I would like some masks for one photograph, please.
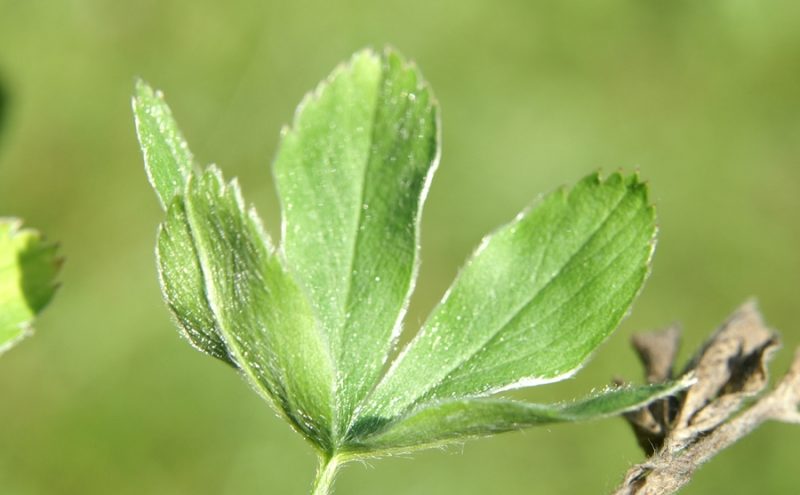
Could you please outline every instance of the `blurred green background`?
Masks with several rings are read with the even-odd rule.
[[[538,194],[575,181],[592,170],[638,169],[650,182],[659,213],[660,237],[653,274],[629,318],[576,379],[520,394],[532,400],[563,399],[606,384],[612,376],[640,379],[640,369],[626,341],[633,331],[684,322],[686,357],[720,321],[749,296],[757,296],[769,323],[783,332],[787,349],[799,345],[797,299],[800,263],[800,4],[794,0],[632,0],[615,2],[365,1],[205,1],[0,0],[0,82],[9,98],[0,146],[0,215],[18,215],[61,243],[66,260],[60,293],[39,322],[36,336],[0,358],[0,493],[8,495],[73,494],[306,494],[316,462],[310,449],[262,404],[241,379],[220,363],[192,350],[176,333],[159,293],[153,258],[154,231],[163,216],[145,179],[128,104],[136,75],[163,89],[199,160],[219,163],[228,177],[237,176],[276,237],[279,217],[269,169],[280,130],[305,92],[356,49],[390,43],[418,62],[443,106],[443,158],[424,213],[421,274],[406,326],[415,330],[484,233],[508,220]],[[467,443],[464,447],[347,467],[337,485],[340,494],[605,493],[613,487],[628,466],[642,458],[624,422],[618,419],[583,425],[546,428]],[[768,424],[702,469],[685,493],[793,493],[799,485],[800,428]],[[785,348],[772,369],[782,374],[791,352]]]

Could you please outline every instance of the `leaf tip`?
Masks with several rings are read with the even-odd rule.
[[[152,89],[144,79],[138,76],[134,77],[134,82],[135,94],[138,96],[145,95],[154,93]]]
[[[139,112],[146,111],[146,106],[157,101],[163,102],[163,95],[160,91],[156,90],[151,86],[141,77],[136,77],[134,80],[134,92],[132,98],[132,106],[137,122],[139,119]]]

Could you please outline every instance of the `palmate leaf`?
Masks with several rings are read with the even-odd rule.
[[[398,334],[416,274],[421,206],[438,159],[438,110],[429,88],[416,69],[394,52],[363,51],[337,70],[300,104],[292,126],[285,130],[274,168],[283,217],[281,248],[274,249],[254,210],[245,208],[236,182],[226,184],[215,166],[199,172],[162,96],[140,82],[132,104],[149,179],[167,213],[156,244],[163,294],[181,329],[195,347],[236,367],[265,399],[318,449],[327,468],[321,471],[316,493],[324,493],[339,461],[414,449],[550,422],[578,421],[617,414],[685,387],[686,383],[610,390],[569,405],[540,405],[484,397],[503,390],[557,381],[575,372],[625,315],[648,273],[655,233],[653,208],[647,202],[646,186],[635,176],[592,174],[570,190],[555,191],[484,241],[423,327],[382,378],[382,372]]]
[[[22,229],[20,220],[12,218],[0,218],[0,353],[4,352],[21,339],[29,335],[32,331],[31,325],[34,318],[49,302],[53,296],[57,287],[55,279],[62,261],[56,256],[56,245],[45,241],[39,232],[31,229]]]

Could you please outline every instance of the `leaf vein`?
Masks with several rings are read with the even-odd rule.
[[[420,394],[408,405],[404,407],[401,413],[416,405],[428,395],[432,391],[441,386],[453,372],[469,361],[500,333],[513,319],[531,303],[533,299],[550,285],[561,273],[564,267],[572,261],[597,234],[606,224],[615,211],[619,208],[629,191],[626,189],[614,206],[597,227],[581,244],[569,257],[565,262],[549,280],[534,294],[517,308],[513,310],[512,314],[489,335],[479,346],[475,346],[471,352],[463,358],[456,364],[445,374],[434,383],[429,385],[424,392]]]

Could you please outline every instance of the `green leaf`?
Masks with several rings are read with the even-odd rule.
[[[55,277],[62,261],[56,255],[56,246],[45,241],[39,232],[29,229],[21,229],[21,221],[13,218],[0,218],[0,352],[5,351],[18,341],[33,332],[31,325],[34,318],[50,301],[56,289]]]
[[[430,92],[415,68],[390,51],[380,55],[366,50],[355,55],[348,65],[340,67],[300,104],[292,127],[285,131],[275,165],[275,176],[283,213],[283,251],[289,268],[306,293],[326,335],[337,374],[337,411],[340,428],[344,428],[357,404],[375,384],[398,334],[416,274],[420,211],[438,155],[437,109]]]
[[[625,177],[615,173],[603,181],[596,173],[579,182],[571,191],[559,190],[484,240],[438,307],[381,382],[360,415],[390,419],[403,414],[420,403],[487,394],[518,387],[531,386],[561,380],[573,374],[596,347],[614,330],[629,308],[647,275],[655,238],[654,212],[647,200],[646,186],[635,176]]]
[[[673,383],[610,389],[575,402],[556,404],[537,404],[504,399],[478,398],[449,400],[424,406],[383,425],[362,438],[355,431],[349,443],[350,454],[384,455],[395,452],[401,452],[434,447],[471,438],[487,436],[499,433],[552,423],[588,421],[617,415],[637,409],[656,399],[672,395],[690,385],[692,380],[684,379]]]
[[[200,178],[194,177],[191,154],[161,94],[139,81],[133,104],[138,134],[150,180],[162,204],[170,204],[167,220],[159,231],[157,253],[162,290],[166,300],[184,334],[194,346],[206,353],[238,367],[258,393],[295,427],[321,449],[330,449],[330,431],[332,377],[329,360],[309,308],[296,286],[283,271],[254,212],[245,212],[237,186],[223,187],[221,177],[214,168]]]
[[[188,222],[173,220],[165,223],[159,231],[156,247],[156,256],[158,260],[158,271],[162,293],[182,333],[195,348],[209,355],[222,360],[235,367],[236,363],[228,353],[228,349],[223,341],[211,308],[208,304],[203,276],[203,272]],[[186,215],[183,211],[184,206],[180,200],[176,200],[169,218],[180,215]]]
[[[254,210],[245,208],[237,183],[226,184],[216,167],[196,172],[191,154],[161,96],[140,81],[132,104],[149,179],[168,215],[159,232],[157,251],[163,294],[184,333],[196,347],[235,366],[262,397],[318,449],[323,464],[314,493],[326,493],[340,462],[547,423],[591,419],[623,412],[685,387],[687,383],[612,390],[572,404],[541,405],[483,397],[503,390],[558,381],[574,373],[624,317],[647,275],[655,237],[654,214],[644,185],[634,176],[587,177],[569,191],[558,190],[485,239],[421,330],[381,379],[384,367],[400,330],[417,272],[420,212],[438,157],[438,110],[430,91],[415,68],[390,50],[380,55],[368,50],[354,55],[301,103],[291,127],[284,131],[274,169],[283,216],[281,248],[274,249]]]
[[[193,157],[187,144],[177,126],[170,109],[164,101],[163,94],[154,90],[140,79],[136,84],[136,92],[132,102],[137,134],[143,154],[146,171],[151,184],[156,192],[162,207],[166,210],[175,195],[183,192],[187,179],[193,168]]]
[[[157,246],[157,255],[162,293],[182,333],[196,349],[236,366],[221,337],[206,297],[202,272],[187,224],[175,223],[168,234],[160,231]],[[136,93],[132,102],[138,139],[143,153],[147,175],[165,211],[176,195],[183,194],[189,177],[194,168],[192,155],[161,93],[140,80],[136,84]]]
[[[171,208],[166,221],[159,230],[156,251],[160,283],[163,295],[182,333],[196,349],[222,360],[235,367],[236,363],[229,354],[207,299],[204,276],[188,221],[185,218],[185,208],[181,199],[176,197]]]
[[[330,450],[333,445],[330,437],[331,399],[333,376],[329,357],[321,339],[321,334],[307,302],[297,286],[283,268],[268,239],[254,210],[246,210],[236,182],[225,186],[221,174],[213,166],[201,176],[190,175],[185,195],[176,197],[169,211],[161,236],[183,236],[187,231],[194,244],[196,259],[201,268],[205,293],[218,331],[231,357],[254,388],[301,432],[323,450]]]

